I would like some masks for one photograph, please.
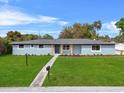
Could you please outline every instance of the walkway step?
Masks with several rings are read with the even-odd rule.
[[[42,69],[38,74],[31,84],[30,83],[30,87],[38,87],[42,86],[43,83],[48,73],[48,71],[46,71],[46,67],[48,66],[52,67],[52,66],[59,55],[58,54],[54,55],[54,56]]]

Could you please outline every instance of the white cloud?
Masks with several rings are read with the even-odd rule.
[[[0,26],[12,26],[24,24],[39,23],[50,23],[48,24],[53,23],[60,25],[65,25],[69,22],[63,21],[58,18],[47,16],[36,16],[38,15],[34,16],[30,16],[30,15],[23,12],[11,10],[4,10],[0,11]]]
[[[63,26],[69,24],[68,22],[64,21],[59,21],[59,24]]]
[[[117,36],[119,34],[119,30],[116,26],[115,23],[118,21],[110,21],[112,22],[103,23],[102,28],[98,33],[101,35],[109,35],[111,37]]]
[[[9,0],[0,0],[1,3],[9,3]]]
[[[59,19],[54,17],[44,16],[40,16],[39,19],[40,22],[49,23],[56,23],[54,22],[59,21]]]
[[[1,11],[0,14],[0,26],[9,26],[22,24],[26,24],[31,23],[36,20],[36,19],[27,15],[23,13],[14,11],[10,11],[6,10],[7,11]]]
[[[0,0],[0,3],[7,4],[9,4],[9,2],[14,1],[15,2],[19,2],[21,0]]]
[[[115,23],[118,21],[110,21],[112,22],[104,23],[102,28],[103,30],[112,31],[118,31],[120,30],[116,27]]]

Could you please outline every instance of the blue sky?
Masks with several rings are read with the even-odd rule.
[[[63,27],[71,25],[76,22],[85,23],[92,23],[93,21],[100,20],[102,21],[103,25],[102,29],[99,31],[97,32],[102,35],[106,35],[106,34],[113,37],[114,36],[118,35],[119,30],[118,30],[114,24],[121,18],[124,17],[124,12],[122,11],[124,8],[124,0],[0,0],[0,36],[6,36],[4,35],[8,32],[6,31],[15,30],[20,31],[20,32],[25,34],[26,33],[31,34],[31,33],[35,34],[39,34],[42,35],[47,33],[53,35],[56,39],[59,34],[62,31]]]

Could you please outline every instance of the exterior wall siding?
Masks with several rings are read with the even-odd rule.
[[[102,55],[100,54],[105,55],[114,55],[115,53],[115,45],[100,45],[101,50],[96,52],[94,51],[92,51],[92,45],[72,45],[73,48],[69,50],[63,50],[63,49],[62,45],[60,48],[61,52],[60,53],[64,55],[71,55],[72,52],[74,56],[75,55],[95,55],[93,54],[98,55],[96,54]],[[25,55],[26,53],[32,55],[47,55],[49,54],[54,55],[55,52],[54,45],[44,45],[44,46],[43,48],[39,48],[39,45],[34,45],[32,48],[31,45],[24,45],[24,48],[19,48],[19,45],[13,45],[13,55]]]
[[[39,46],[37,45],[33,46],[35,47],[30,47],[30,45],[24,45],[24,48],[14,47],[13,48],[13,55],[25,55],[26,53],[30,55],[46,55],[51,54],[52,56],[52,49],[51,45],[44,45],[44,48],[39,48]]]
[[[73,45],[73,54],[76,55],[80,55],[81,53],[81,45]]]
[[[81,50],[81,55],[95,55],[93,54],[98,55],[99,53],[99,55],[103,54],[101,55],[114,55],[115,53],[115,45],[100,45],[101,49],[101,50],[97,52],[93,51],[92,50],[92,45],[82,45]]]
[[[71,50],[63,50],[63,55],[71,55]]]

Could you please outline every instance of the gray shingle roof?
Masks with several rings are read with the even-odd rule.
[[[52,39],[54,40],[46,39],[40,39],[36,40],[25,41],[19,42],[13,42],[10,44],[108,44],[111,45],[116,43],[109,42],[105,42],[98,40],[82,39]]]

